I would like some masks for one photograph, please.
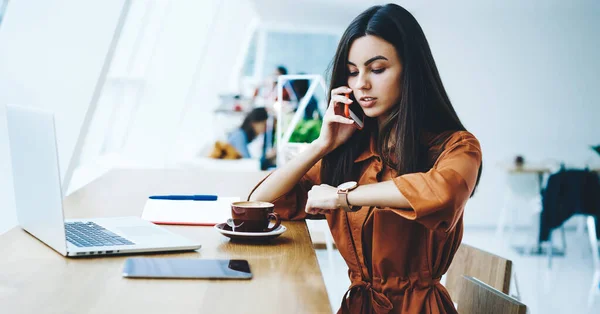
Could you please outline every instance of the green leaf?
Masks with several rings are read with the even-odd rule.
[[[297,143],[309,143],[313,141],[319,137],[320,131],[323,122],[319,119],[313,119],[311,120],[300,120],[296,126],[290,138],[290,142]]]

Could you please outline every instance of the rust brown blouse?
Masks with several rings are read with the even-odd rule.
[[[400,192],[407,198],[412,208],[378,208],[366,206],[357,212],[349,213],[338,210],[326,216],[335,242],[348,267],[351,284],[343,299],[339,313],[457,313],[446,289],[440,283],[440,279],[447,270],[461,242],[463,231],[463,210],[475,186],[482,155],[478,140],[470,132],[460,131],[451,134],[445,142],[436,146],[430,144],[430,159],[442,150],[429,172],[398,175],[394,170],[384,166],[375,148],[375,139],[371,140],[369,151],[365,150],[354,162],[361,164],[362,170],[358,183],[362,185],[393,180]],[[295,220],[307,218],[314,218],[304,212],[308,192],[312,186],[320,184],[320,161],[301,180],[292,191],[274,201],[276,210],[283,219]],[[426,141],[433,144],[435,138]]]

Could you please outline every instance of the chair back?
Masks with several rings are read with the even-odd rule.
[[[446,275],[446,281],[445,285],[450,294],[451,298],[455,301],[459,299],[462,292],[461,278],[463,275],[477,278],[483,282],[504,293],[508,294],[509,290],[512,271],[512,261],[463,243],[459,248],[455,255]]]
[[[483,313],[490,314],[526,314],[527,310],[526,305],[477,279],[469,276],[461,276],[459,283],[461,287],[461,294],[458,300],[458,312],[462,314],[479,314]]]
[[[522,172],[508,172],[505,179],[507,186],[512,196],[519,199],[524,200],[540,199],[540,187],[539,178],[537,173]]]

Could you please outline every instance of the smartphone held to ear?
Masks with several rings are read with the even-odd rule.
[[[354,105],[356,106],[356,102],[351,103],[353,104],[344,104],[344,116],[353,120],[354,121],[354,125],[357,129],[361,130],[364,126],[364,115],[360,115],[362,116],[360,117],[354,112],[360,112],[357,110],[353,111],[351,107]],[[346,94],[346,96],[348,99],[350,94]]]

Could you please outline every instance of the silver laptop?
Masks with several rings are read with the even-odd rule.
[[[53,114],[35,109],[12,105],[7,105],[7,121],[14,182],[14,188],[18,222],[23,229],[64,256],[109,255],[131,253],[196,250],[201,245],[137,217],[124,217],[65,220],[63,211],[61,185],[56,139],[54,118]]]

